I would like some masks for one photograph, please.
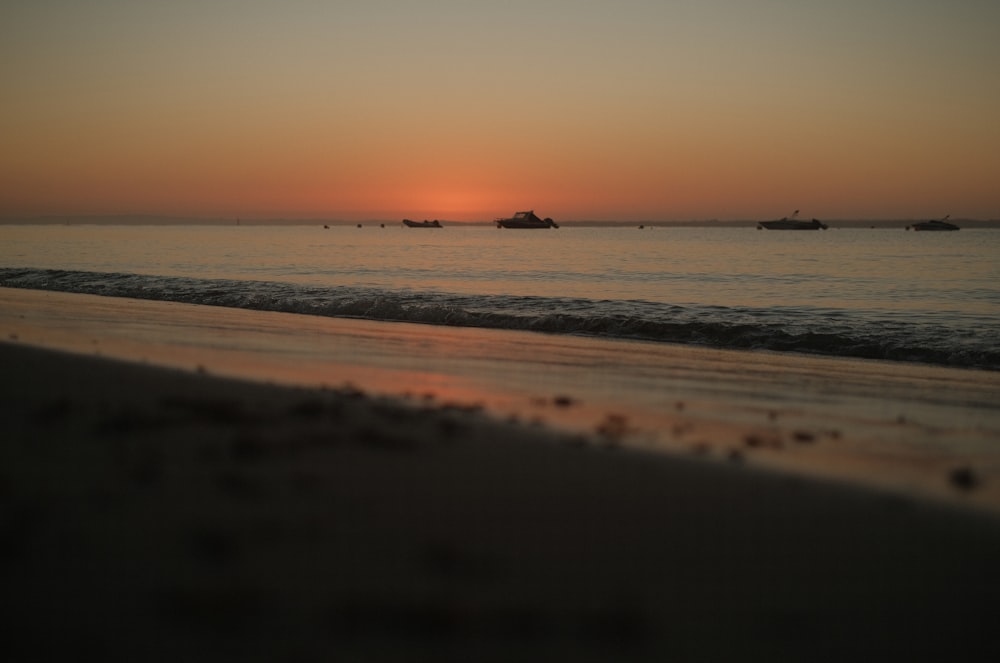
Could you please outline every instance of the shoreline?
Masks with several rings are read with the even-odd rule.
[[[0,322],[8,339],[49,348],[205,372],[212,375],[306,387],[350,386],[373,394],[482,410],[497,419],[540,423],[554,429],[593,436],[634,449],[759,466],[822,479],[867,485],[902,494],[1000,513],[1000,412],[992,405],[1000,391],[1000,374],[931,366],[603,340],[590,338],[309,316],[92,295],[0,288]]]
[[[64,657],[84,650],[105,659],[184,660],[400,660],[549,660],[558,655],[583,660],[660,660],[670,655],[707,660],[843,660],[844,656],[931,658],[999,652],[992,630],[1000,597],[1000,521],[995,516],[737,465],[627,451],[453,407],[373,397],[347,389],[316,390],[262,384],[0,342],[3,385],[2,538],[10,608],[0,648],[14,659]]]

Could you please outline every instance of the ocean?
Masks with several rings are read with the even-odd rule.
[[[735,227],[564,227],[552,230],[500,230],[491,226],[446,224],[439,230],[367,223],[347,226],[0,225],[0,287],[19,295],[0,310],[0,332],[8,339],[267,380],[315,386],[350,383],[373,392],[479,404],[492,413],[592,433],[645,450],[689,453],[959,499],[1000,511],[1000,229],[968,229],[944,234],[854,227],[802,233]],[[976,490],[957,490],[948,478],[957,470],[974,473]]]
[[[729,349],[760,350],[910,362],[1000,371],[1000,230],[979,229],[948,233],[858,228],[808,232],[757,231],[752,228],[567,227],[537,232],[454,225],[439,229],[410,229],[393,224],[361,226],[228,226],[0,226],[0,285],[315,315],[640,340]]]

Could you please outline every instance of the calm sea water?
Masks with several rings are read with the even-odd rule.
[[[917,233],[896,229],[836,229],[814,232],[759,231],[752,228],[637,228],[633,226],[525,231],[454,225],[439,229],[409,229],[392,224],[362,226],[336,226],[0,226],[0,285],[332,316],[623,338],[724,348],[802,353],[1000,370],[1000,229],[973,229],[950,233]]]

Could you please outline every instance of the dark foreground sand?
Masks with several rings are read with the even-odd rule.
[[[986,660],[1000,653],[1000,521],[996,517],[760,472],[735,464],[649,456],[605,448],[602,444],[486,420],[476,412],[379,400],[350,392],[293,390],[1,344],[0,565],[3,586],[0,656],[4,661],[71,660],[189,661],[858,660]]]

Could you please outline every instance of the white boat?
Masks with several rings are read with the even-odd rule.
[[[507,218],[496,218],[495,222],[498,228],[521,229],[532,229],[536,228],[543,229],[560,227],[550,218],[541,219],[530,210],[515,213],[513,217]]]
[[[955,231],[960,229],[959,226],[948,221],[950,215],[946,215],[943,219],[937,220],[932,220],[915,223],[911,226],[906,227],[907,230],[922,231]]]
[[[796,210],[791,217],[785,217],[778,220],[758,222],[757,229],[782,230],[817,230],[821,229],[825,230],[829,227],[815,218],[809,221],[799,220],[796,218],[800,211]]]

